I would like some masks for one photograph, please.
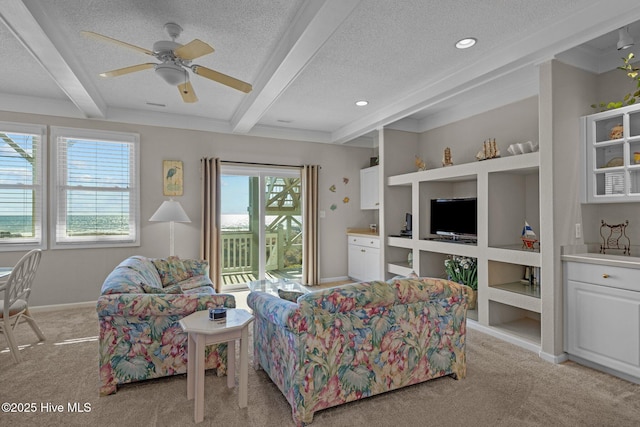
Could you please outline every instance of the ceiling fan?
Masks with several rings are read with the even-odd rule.
[[[246,93],[250,92],[253,88],[250,84],[211,69],[190,62],[195,59],[213,52],[214,48],[197,38],[185,45],[181,45],[175,41],[181,33],[183,29],[177,24],[170,22],[163,26],[171,38],[171,41],[158,41],[154,43],[152,51],[103,35],[89,31],[80,31],[85,36],[112,43],[155,57],[161,63],[145,63],[100,73],[100,77],[114,77],[151,68],[155,69],[156,74],[172,86],[177,86],[184,102],[191,103],[198,101],[189,79],[188,68],[195,74],[209,79]]]

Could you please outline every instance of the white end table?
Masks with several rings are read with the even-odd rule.
[[[204,384],[205,362],[205,346],[227,342],[228,346],[227,381],[227,386],[232,389],[235,385],[235,341],[240,340],[239,393],[239,405],[241,409],[247,407],[248,394],[247,390],[248,374],[248,326],[254,318],[249,312],[243,309],[227,309],[227,315],[226,322],[209,321],[208,310],[198,311],[181,319],[179,323],[183,330],[188,333],[187,394],[188,401],[195,398],[194,418],[196,423],[203,421],[204,415]]]

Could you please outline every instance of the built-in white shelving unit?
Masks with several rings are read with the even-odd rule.
[[[534,286],[522,282],[525,268],[543,268],[539,246],[532,250],[523,248],[520,233],[526,220],[536,231],[540,230],[539,152],[525,154],[390,176],[387,181],[390,194],[397,188],[404,196],[397,197],[413,215],[413,234],[411,238],[387,237],[387,248],[400,256],[388,258],[387,271],[390,275],[407,274],[413,271],[422,276],[444,277],[444,261],[448,254],[478,258],[478,308],[469,312],[469,318],[484,326],[527,346],[540,348],[542,308],[539,283]],[[459,197],[477,197],[477,210],[478,231],[477,242],[469,243],[429,240],[430,207],[430,200],[434,198],[454,198]],[[413,250],[413,264],[411,268],[401,256]]]

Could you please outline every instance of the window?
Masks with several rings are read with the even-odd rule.
[[[43,228],[45,189],[43,179],[45,172],[45,166],[43,161],[46,157],[46,128],[42,126],[17,124],[0,122],[0,251],[17,251],[45,247]]]
[[[53,177],[51,204],[52,213],[51,222],[51,239],[55,248],[101,247],[110,246],[139,246],[139,137],[135,134],[77,129],[52,127],[51,134],[53,145],[52,165]]]

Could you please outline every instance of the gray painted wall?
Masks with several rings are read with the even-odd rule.
[[[166,198],[162,193],[162,160],[182,160],[184,164],[184,196],[174,198],[180,201],[192,222],[175,224],[175,253],[183,258],[199,257],[200,203],[200,157],[218,157],[223,160],[283,164],[321,164],[319,184],[319,209],[326,211],[326,217],[319,220],[320,279],[329,280],[347,276],[347,242],[345,232],[348,227],[366,227],[374,219],[371,213],[359,209],[359,169],[368,166],[372,150],[353,147],[186,130],[47,116],[0,112],[0,121],[132,132],[140,133],[141,150],[141,246],[132,248],[46,250],[43,255],[30,303],[37,306],[95,301],[98,297],[103,280],[120,261],[131,255],[138,254],[151,257],[166,257],[169,251],[169,225],[165,223],[149,223],[148,219]],[[0,252],[0,266],[9,266],[14,264],[25,252]],[[337,192],[330,192],[329,187],[335,183]],[[343,185],[343,177],[349,178],[349,184]],[[350,197],[350,203],[343,203],[343,197]],[[332,212],[330,205],[336,203],[337,209]]]

